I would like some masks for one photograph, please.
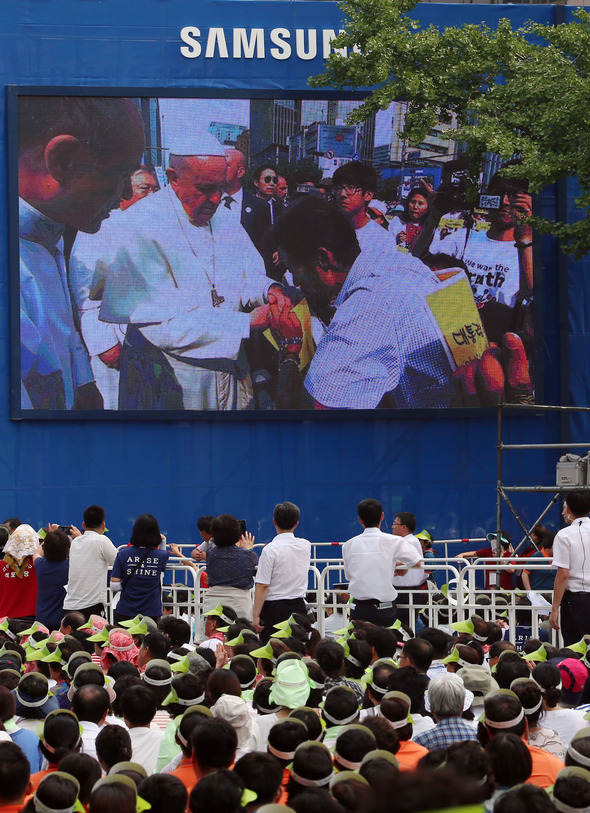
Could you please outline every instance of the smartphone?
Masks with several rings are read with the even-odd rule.
[[[245,534],[247,530],[246,521],[245,519],[242,519],[238,520],[240,528],[241,535]]]
[[[62,532],[69,536],[71,531],[71,526],[59,525],[57,530]]]

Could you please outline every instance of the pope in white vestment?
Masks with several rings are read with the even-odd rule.
[[[155,409],[226,410],[246,408],[251,400],[251,387],[242,341],[250,335],[250,310],[261,304],[271,281],[266,277],[263,262],[241,225],[236,227],[220,212],[215,216],[221,193],[208,189],[206,202],[189,217],[186,187],[176,182],[143,199],[117,217],[105,222],[97,235],[78,235],[71,258],[72,287],[87,288],[89,301],[100,302],[99,320],[104,323],[128,325],[122,351],[119,409]],[[93,337],[84,337],[90,346]]]

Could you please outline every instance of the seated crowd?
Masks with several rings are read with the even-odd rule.
[[[310,606],[263,630],[256,617],[242,616],[231,603],[220,602],[204,612],[195,629],[180,612],[117,613],[117,625],[110,625],[102,614],[68,609],[55,624],[6,616],[0,620],[0,812],[24,813],[132,813],[149,809],[154,813],[321,813],[403,813],[455,809],[503,813],[590,810],[590,772],[590,635],[562,650],[530,638],[520,653],[487,608],[467,621],[450,625],[451,633],[428,625],[416,633],[399,619],[387,627],[356,619],[321,638]],[[85,524],[85,534],[104,532],[104,516],[94,510]],[[132,537],[132,547],[159,529],[145,519]],[[277,534],[298,523],[276,522],[287,514],[275,511]],[[8,545],[10,562],[18,562],[18,547]],[[156,545],[146,547],[156,566]],[[124,593],[129,570],[120,570]],[[207,554],[205,544],[194,559]],[[236,593],[237,608],[244,598]]]

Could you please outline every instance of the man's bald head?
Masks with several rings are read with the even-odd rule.
[[[244,154],[239,150],[233,148],[226,150],[225,154],[227,165],[226,192],[231,195],[238,192],[242,185],[242,180],[246,171],[246,163]]]
[[[210,155],[196,156],[185,156],[171,155],[169,168],[167,173],[171,186],[182,205],[191,223],[196,226],[204,226],[211,220],[219,205],[226,181],[227,166],[225,156]]]

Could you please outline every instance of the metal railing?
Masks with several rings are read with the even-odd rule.
[[[551,559],[544,560],[491,558],[471,560],[449,557],[425,560],[425,570],[441,575],[447,587],[445,599],[441,601],[441,590],[431,580],[427,581],[427,589],[398,588],[397,606],[408,611],[410,625],[414,630],[420,622],[427,625],[447,629],[452,622],[467,620],[471,614],[478,614],[486,620],[499,620],[507,626],[509,639],[515,643],[518,626],[531,627],[531,637],[539,637],[539,608],[522,604],[522,597],[525,591],[513,590],[483,589],[477,585],[477,577],[486,572],[496,572],[509,566],[516,570],[545,571],[551,570]],[[350,608],[348,591],[330,586],[346,582],[343,559],[330,559],[319,569],[320,560],[310,566],[309,607],[316,614],[318,630],[323,638],[326,632],[327,613],[337,617],[338,623],[328,623],[332,630],[348,625]],[[206,566],[194,567],[183,564],[169,563],[167,570],[173,581],[162,587],[171,599],[166,604],[176,616],[185,615],[197,633],[202,617],[206,588],[201,586],[201,576],[206,570]],[[107,618],[113,624],[117,593],[113,594],[109,588]],[[560,646],[561,635],[551,630],[551,640]],[[543,595],[552,596],[551,591],[543,590]],[[526,618],[527,623],[522,624],[522,617]],[[473,539],[466,542],[482,541]],[[546,615],[551,611],[547,606]]]

